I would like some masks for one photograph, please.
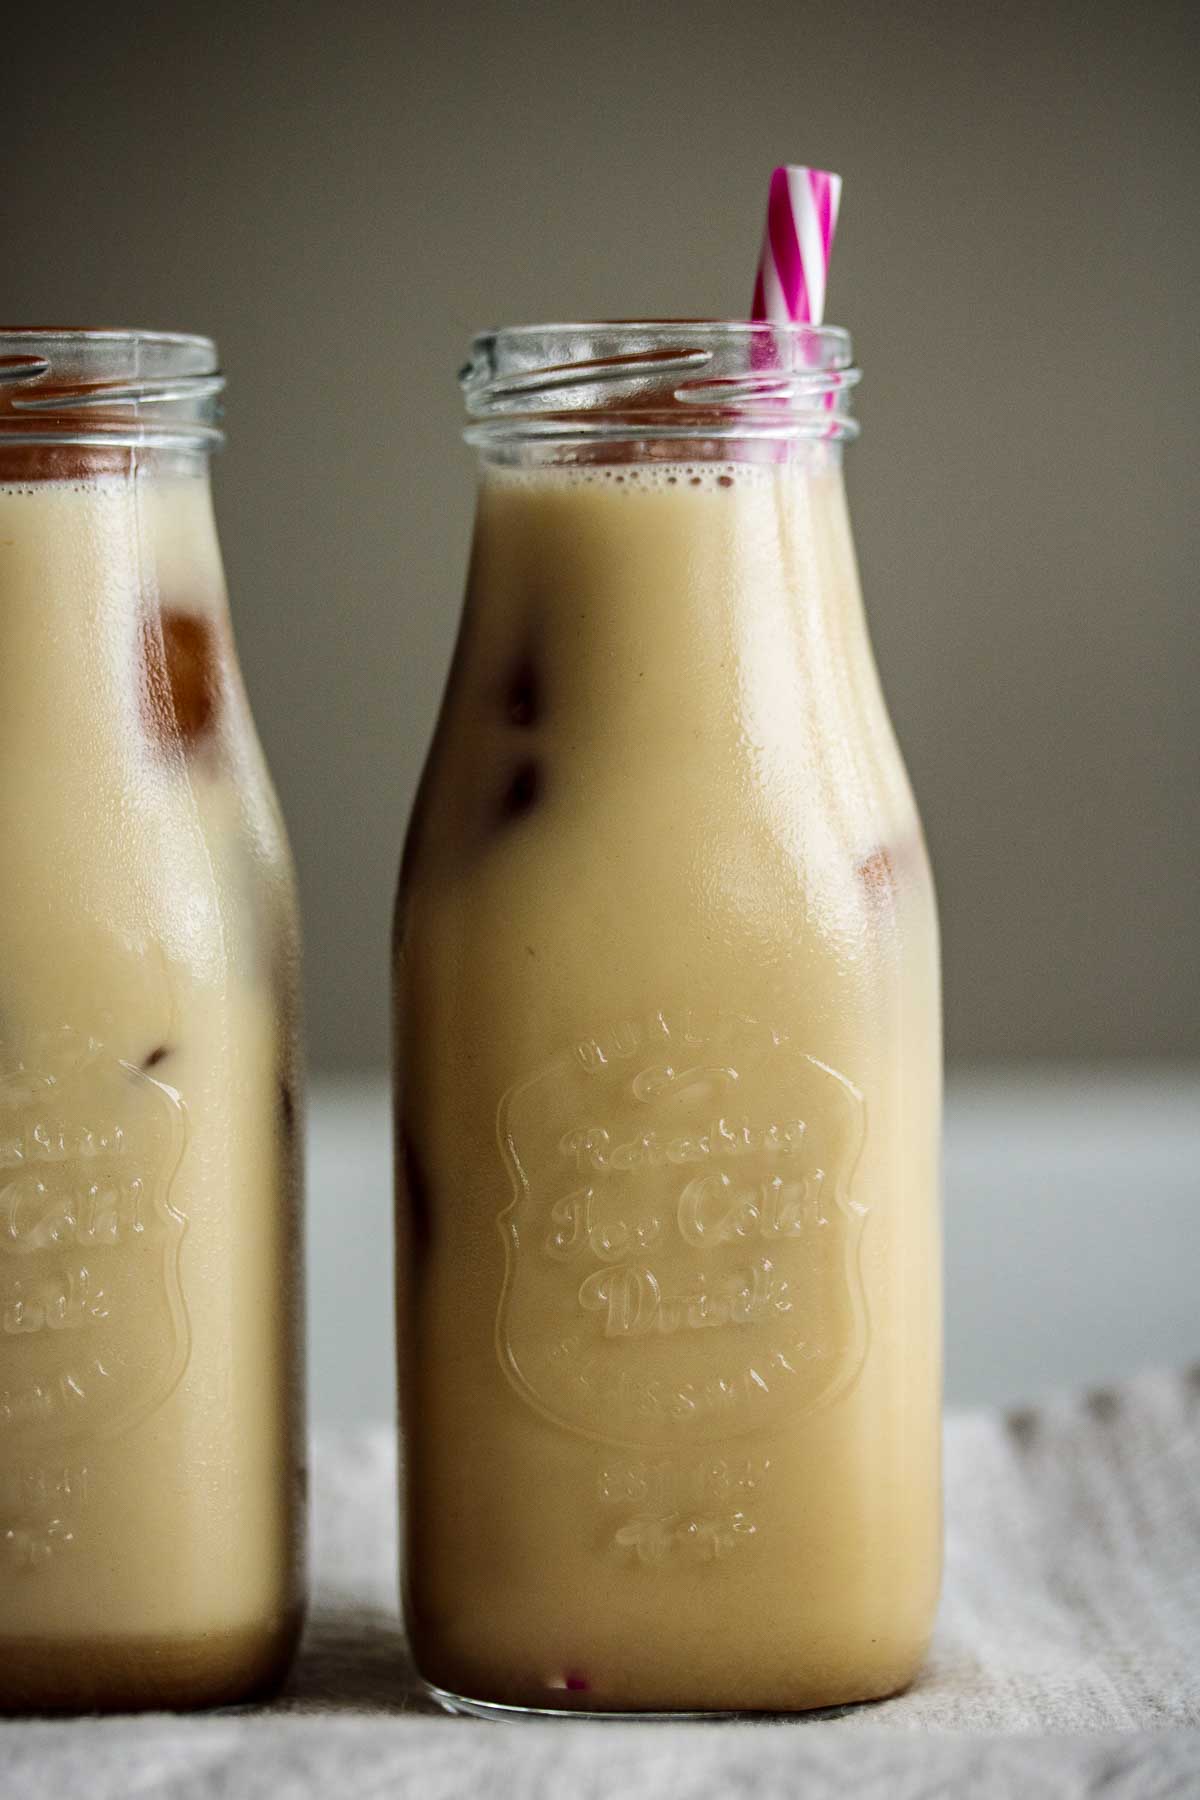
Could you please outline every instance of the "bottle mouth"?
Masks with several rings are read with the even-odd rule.
[[[530,440],[588,443],[606,439],[789,438],[852,439],[859,431],[850,413],[851,391],[859,380],[848,333],[840,327],[741,321],[656,320],[514,326],[477,335],[460,378],[469,420],[464,436],[473,444]]]
[[[220,398],[225,385],[213,340],[195,335],[135,329],[0,327],[0,444],[70,444],[102,446],[145,446],[182,450],[211,450],[221,444]]]

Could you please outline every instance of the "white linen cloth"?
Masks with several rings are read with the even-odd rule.
[[[829,1718],[688,1724],[519,1721],[497,1725],[441,1716],[422,1698],[405,1653],[395,1605],[395,1437],[383,1428],[319,1435],[314,1446],[315,1599],[309,1635],[286,1695],[269,1706],[200,1716],[5,1722],[0,1728],[0,1794],[94,1799],[277,1800],[323,1795],[451,1800],[476,1794],[620,1800],[766,1800],[853,1795],[859,1800],[931,1800],[931,1796],[1103,1796],[1105,1800],[1200,1795],[1200,1370],[1142,1376],[1117,1388],[1053,1400],[1017,1413],[964,1412],[947,1419],[947,1559],[945,1592],[934,1647],[923,1675],[905,1696]]]

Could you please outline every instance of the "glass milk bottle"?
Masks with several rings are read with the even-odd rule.
[[[10,1709],[173,1707],[239,1700],[282,1677],[301,1622],[302,1451],[299,1380],[297,925],[288,848],[238,671],[208,481],[220,379],[210,341],[133,330],[0,332],[0,1061],[0,1705]]]
[[[677,322],[515,329],[477,339],[463,382],[482,473],[467,598],[447,693],[408,836],[395,932],[401,1356],[407,1516],[406,1609],[418,1669],[446,1706],[620,1712],[806,1709],[888,1695],[911,1680],[930,1634],[940,1570],[939,977],[934,897],[920,826],[880,691],[863,616],[840,467],[854,379],[847,336],[834,328]]]

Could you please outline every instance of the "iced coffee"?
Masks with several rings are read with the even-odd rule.
[[[466,381],[482,471],[469,584],[453,670],[405,850],[396,921],[401,1376],[406,1478],[406,1608],[419,1669],[446,1705],[599,1712],[800,1710],[887,1695],[909,1683],[930,1635],[940,1568],[939,988],[934,896],[917,816],[882,698],[864,621],[840,464],[849,422],[849,348],[840,332],[773,333],[770,362],[801,371],[786,401],[762,374],[762,327],[676,325],[517,332],[481,340]]]
[[[196,1705],[240,1699],[280,1679],[299,1630],[301,1491],[298,1342],[296,920],[286,841],[238,674],[207,476],[215,366],[211,344],[148,334],[0,334],[0,1180],[0,1706],[26,1710]]]

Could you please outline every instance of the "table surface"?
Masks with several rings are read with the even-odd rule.
[[[948,1415],[946,1435],[946,1582],[933,1648],[912,1689],[889,1700],[828,1715],[698,1724],[522,1720],[488,1725],[438,1714],[417,1682],[397,1615],[396,1438],[388,1425],[316,1434],[313,1459],[315,1597],[309,1633],[285,1695],[270,1706],[188,1717],[164,1716],[0,1723],[0,1793],[108,1800],[177,1795],[178,1800],[312,1800],[329,1794],[439,1800],[493,1793],[549,1800],[793,1800],[931,1800],[934,1795],[1056,1800],[1094,1794],[1106,1800],[1164,1800],[1200,1790],[1200,1369],[1145,1374],[1128,1383],[1008,1413],[995,1410]],[[647,1630],[671,1625],[650,1572],[600,1549],[596,1574],[645,1595]],[[510,1603],[501,1569],[476,1606]]]
[[[1195,1273],[1200,1264],[1200,1111],[1194,1070],[1082,1071],[1061,1068],[961,1075],[950,1084],[946,1153],[949,1371],[952,1396],[1000,1403],[947,1418],[947,1582],[932,1655],[910,1693],[833,1719],[697,1725],[480,1724],[438,1716],[417,1685],[396,1614],[396,1445],[391,1414],[390,1191],[386,1084],[380,1079],[317,1086],[311,1116],[310,1321],[317,1429],[314,1449],[315,1603],[307,1642],[284,1699],[272,1706],[186,1718],[168,1716],[0,1724],[0,1795],[52,1793],[95,1800],[292,1800],[331,1794],[441,1800],[490,1792],[570,1800],[794,1799],[926,1800],[932,1795],[1141,1800],[1200,1792],[1200,1375]],[[1178,1365],[1178,1374],[1146,1372],[1113,1387],[1113,1378],[1152,1362]],[[1079,1390],[1011,1411],[1031,1393],[1072,1385]]]
[[[1101,1385],[1151,1365],[1178,1366],[1200,1355],[1200,1320],[1194,1272],[1200,1267],[1200,1070],[1190,1065],[1031,1065],[954,1072],[948,1082],[944,1174],[946,1266],[946,1394],[949,1405],[1018,1404],[1053,1389]],[[315,1082],[309,1114],[309,1364],[314,1421],[334,1425],[392,1418],[394,1405],[391,1256],[391,1125],[386,1076]]]

